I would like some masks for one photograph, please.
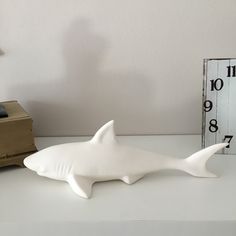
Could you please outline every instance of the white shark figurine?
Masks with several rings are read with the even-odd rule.
[[[67,181],[71,187],[73,191],[81,197],[86,198],[90,198],[93,183],[100,181],[105,181],[119,179],[128,184],[131,184],[142,178],[146,174],[164,169],[177,169],[198,177],[215,177],[215,175],[207,170],[206,165],[207,160],[217,151],[227,146],[229,143],[222,143],[213,145],[198,152],[185,159],[174,158],[122,145],[117,142],[114,131],[113,121],[110,121],[97,131],[95,135],[90,141],[82,142],[68,143],[49,147],[27,157],[24,161],[25,166],[38,173],[38,175],[58,180]]]

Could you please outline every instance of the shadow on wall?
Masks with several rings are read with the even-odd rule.
[[[71,25],[64,37],[63,54],[66,66],[66,72],[64,76],[55,82],[50,81],[46,82],[35,82],[20,85],[20,87],[11,88],[9,92],[10,95],[14,94],[16,98],[24,98],[23,104],[28,112],[33,116],[36,135],[84,135],[93,134],[99,126],[112,119],[116,119],[118,134],[129,134],[142,133],[142,128],[138,129],[143,122],[149,122],[152,118],[150,115],[152,97],[156,89],[152,87],[147,78],[143,75],[134,71],[116,72],[111,71],[105,72],[101,70],[101,64],[106,53],[109,47],[109,42],[100,35],[93,31],[89,21],[85,20],[78,20]],[[28,91],[26,95],[24,91]],[[133,124],[132,128],[129,124]]]
[[[0,48],[0,56],[1,56],[5,54],[3,50]]]

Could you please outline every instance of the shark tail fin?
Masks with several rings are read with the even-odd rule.
[[[210,146],[195,153],[184,160],[185,164],[185,171],[190,174],[197,177],[216,177],[216,175],[208,170],[206,166],[206,164],[209,158],[215,153],[229,144],[227,143],[219,143],[221,144],[217,144]]]

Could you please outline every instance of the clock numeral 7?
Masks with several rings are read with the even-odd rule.
[[[230,148],[230,144],[231,141],[233,137],[233,135],[225,135],[224,139],[222,140],[227,142],[229,143],[228,147],[227,145],[226,148]]]

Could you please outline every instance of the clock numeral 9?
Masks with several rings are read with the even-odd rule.
[[[233,137],[233,135],[225,135],[223,142],[224,141],[225,141],[229,143],[228,147],[227,145],[226,148],[230,148],[230,143]],[[228,138],[228,142],[227,140]]]
[[[224,85],[224,83],[222,79],[220,78],[219,78],[215,80],[210,80],[211,84],[211,91],[217,90],[218,91],[222,89]]]
[[[205,100],[203,105],[204,107],[204,111],[207,112],[211,111],[212,107],[213,107],[213,105],[212,101],[208,100]]]
[[[210,124],[209,129],[209,131],[213,133],[218,131],[217,120],[215,119],[211,119],[209,123]]]

